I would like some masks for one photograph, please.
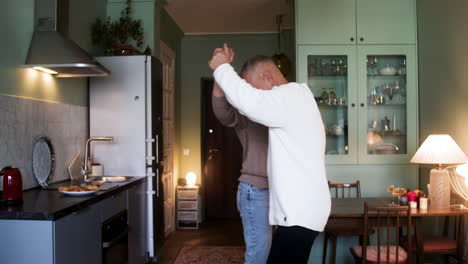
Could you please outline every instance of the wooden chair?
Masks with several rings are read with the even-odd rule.
[[[457,216],[445,216],[443,234],[440,236],[429,236],[423,235],[421,230],[417,230],[416,234],[420,235],[414,239],[413,238],[412,251],[417,253],[418,259],[418,263],[424,263],[424,255],[442,255],[445,257],[454,256],[461,264],[463,257],[462,240],[459,235],[463,235],[463,226],[461,222],[464,219]],[[402,245],[406,245],[407,238],[404,236]],[[453,226],[452,235],[449,234],[449,228]],[[414,226],[419,229],[419,224]]]
[[[332,250],[331,263],[335,263],[336,259],[336,255],[337,239],[338,236],[360,236],[360,241],[362,244],[362,237],[364,233],[361,226],[356,226],[342,225],[338,223],[336,224],[327,224],[327,225],[324,231],[324,240],[323,259],[323,263],[325,264],[327,259],[327,248],[329,238],[332,242]],[[355,183],[337,183],[333,184],[328,181],[328,184],[332,195],[336,198],[361,198],[360,182],[358,181]]]
[[[411,251],[411,235],[407,235],[408,239],[407,243],[408,247],[406,250],[400,246],[400,239],[402,227],[406,226],[406,230],[407,234],[411,234],[411,212],[409,206],[396,206],[370,207],[365,202],[364,209],[364,235],[363,237],[364,241],[362,246],[355,246],[350,249],[351,253],[355,259],[356,263],[410,263]],[[377,245],[370,245],[368,238],[368,232],[371,228],[375,230],[377,239]],[[394,234],[395,241],[392,242],[392,234]]]

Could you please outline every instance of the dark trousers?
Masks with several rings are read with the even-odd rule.
[[[303,227],[297,226],[285,227],[287,226],[278,226],[274,233],[271,247],[267,263],[270,264],[306,264],[309,258],[310,252],[314,242],[319,233],[319,232],[308,229]]]

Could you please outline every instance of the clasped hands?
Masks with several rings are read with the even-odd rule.
[[[217,67],[225,63],[229,63],[228,64],[232,63],[234,56],[234,51],[230,48],[228,46],[225,42],[223,48],[216,48],[213,53],[211,60],[208,63],[209,67],[214,71]]]

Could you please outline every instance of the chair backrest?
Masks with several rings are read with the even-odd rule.
[[[328,184],[332,195],[332,197],[334,192],[335,198],[361,198],[360,182],[359,180],[355,183],[333,183],[333,184],[328,181]],[[355,190],[354,192],[351,190]]]
[[[382,249],[387,257],[385,263],[390,263],[390,250],[392,246],[396,246],[396,256],[399,256],[400,252],[399,253],[400,238],[402,235],[402,228],[406,226],[406,231],[407,243],[405,248],[407,255],[407,262],[409,263],[410,259],[412,242],[411,227],[411,212],[409,206],[393,206],[371,207],[366,202],[364,206],[364,226],[363,247],[362,258],[364,264],[366,261],[368,241],[370,230],[374,230],[376,237],[377,255],[377,259],[380,264]],[[395,240],[391,239],[394,233]],[[396,260],[398,264],[398,257],[396,257]]]

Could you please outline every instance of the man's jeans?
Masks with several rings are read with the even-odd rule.
[[[237,206],[242,219],[244,234],[244,239],[246,244],[245,263],[248,264],[265,264],[267,260],[271,244],[272,234],[272,229],[269,223],[268,217],[269,211],[269,189],[256,189],[253,185],[242,182],[240,182],[238,187],[237,198]]]

